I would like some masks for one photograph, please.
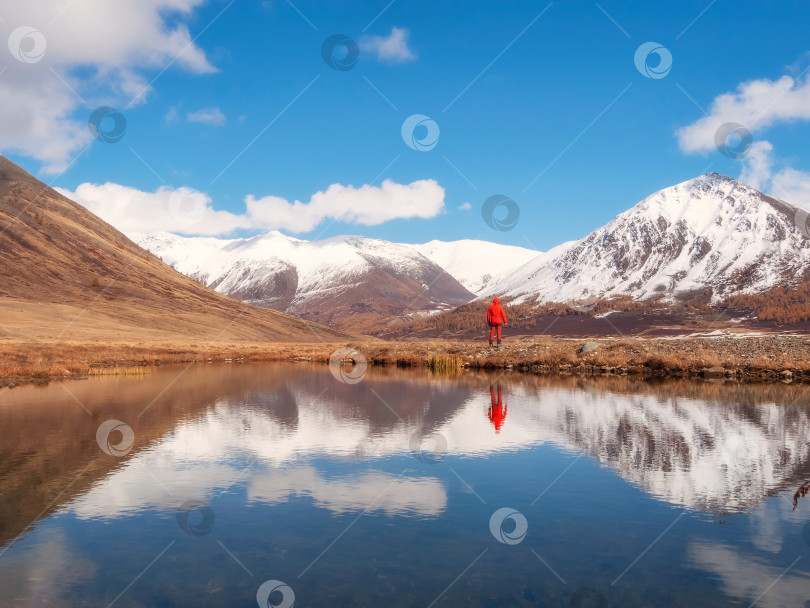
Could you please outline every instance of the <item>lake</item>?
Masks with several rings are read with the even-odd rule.
[[[654,383],[622,378],[541,377],[508,373],[437,376],[428,371],[370,367],[364,375],[312,365],[201,365],[159,368],[145,377],[105,377],[0,391],[0,606],[373,606],[377,607],[510,606],[632,607],[637,606],[810,606],[810,496],[793,501],[797,487],[810,480],[810,387],[783,384],[753,385],[675,381]]]

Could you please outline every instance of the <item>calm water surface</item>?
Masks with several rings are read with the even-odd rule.
[[[705,383],[649,383],[619,379],[535,378],[515,374],[436,377],[426,372],[371,368],[357,384],[340,383],[327,368],[300,365],[200,366],[160,369],[146,378],[102,378],[0,392],[0,606],[257,606],[393,606],[601,606],[810,606],[810,496],[792,504],[797,486],[810,480],[810,388],[797,386],[740,386]]]

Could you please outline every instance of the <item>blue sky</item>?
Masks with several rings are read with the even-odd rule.
[[[300,239],[354,233],[405,242],[478,238],[541,249],[587,234],[653,191],[712,170],[746,179],[766,191],[801,199],[807,192],[806,111],[784,105],[789,97],[799,106],[806,100],[810,9],[806,2],[734,2],[727,0],[684,2],[435,2],[404,0],[362,2],[175,0],[121,3],[163,21],[155,28],[147,25],[141,51],[120,47],[111,19],[90,24],[86,49],[78,49],[61,28],[83,27],[98,0],[40,0],[37,9],[0,9],[6,36],[22,25],[37,29],[49,42],[44,60],[27,64],[4,56],[9,71],[0,74],[0,100],[11,95],[2,80],[51,95],[64,114],[50,118],[57,137],[65,137],[64,154],[51,151],[52,141],[24,146],[25,130],[0,140],[0,151],[44,179],[82,199],[80,185],[112,183],[121,187],[88,195],[88,207],[125,230],[133,213],[143,214],[135,229],[174,228],[145,203],[105,199],[186,188],[204,193],[206,207],[242,215],[247,196],[304,201],[334,184],[379,186],[386,178],[402,186],[429,179],[445,190],[441,212],[433,199],[420,213],[434,217],[397,218],[400,193],[379,201],[397,208],[363,216],[376,225],[326,218],[279,226]],[[728,158],[706,143],[718,120],[749,124],[755,146],[741,159]],[[77,133],[98,105],[110,105],[126,117],[126,132],[119,143],[104,143]],[[482,202],[496,193],[509,196],[520,206],[521,217],[513,231],[492,230],[481,217]],[[428,152],[409,149],[400,133],[403,122],[414,113],[427,116],[439,126],[438,144]],[[337,32],[359,42],[360,58],[351,70],[331,69],[320,55],[324,40]],[[672,68],[663,78],[645,78],[633,62],[637,47],[653,40],[671,52]],[[711,109],[716,97],[761,79],[776,103],[742,95],[727,108]],[[259,223],[244,223],[229,235],[255,234],[273,227],[273,205]],[[215,214],[185,229],[186,233],[217,233]],[[179,47],[164,44],[167,32],[187,30],[188,37]],[[690,140],[675,133],[703,119],[705,110],[710,115],[705,130],[698,123]],[[794,79],[784,99],[776,83],[786,75]],[[750,106],[759,103],[768,118],[754,121]],[[53,23],[47,11],[65,11]],[[349,190],[338,204],[353,204]],[[143,57],[153,43],[161,52]],[[37,78],[64,81],[37,85]],[[418,195],[436,198],[434,189]],[[133,93],[146,92],[132,105]]]

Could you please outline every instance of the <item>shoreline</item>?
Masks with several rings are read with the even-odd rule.
[[[644,378],[684,378],[725,380],[741,382],[810,382],[810,337],[786,335],[734,337],[686,337],[676,340],[633,338],[596,338],[589,340],[558,337],[517,336],[508,338],[500,350],[490,349],[485,341],[424,340],[420,341],[353,341],[337,343],[194,343],[163,342],[147,344],[119,343],[77,343],[0,340],[0,389],[27,384],[46,384],[50,381],[112,375],[134,375],[150,373],[150,368],[168,364],[289,362],[327,363],[334,352],[340,347],[353,349],[371,365],[428,368],[437,373],[450,374],[468,370],[508,370],[532,374],[596,376],[632,376]]]

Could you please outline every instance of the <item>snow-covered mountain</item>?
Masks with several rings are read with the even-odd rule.
[[[714,301],[731,294],[761,292],[777,286],[806,279],[810,264],[810,241],[805,236],[807,227],[797,227],[797,207],[768,196],[734,179],[713,172],[654,193],[581,240],[566,243],[539,255],[508,276],[488,285],[479,295],[537,296],[539,301],[567,301],[622,293],[641,300],[660,293],[673,296],[708,291]]]
[[[406,245],[437,264],[473,293],[478,294],[486,290],[489,286],[494,285],[527,262],[535,258],[539,252],[535,250],[478,240],[463,240],[448,242],[435,240],[421,245]]]
[[[317,241],[300,240],[276,232],[245,239],[188,238],[166,233],[132,234],[133,240],[179,270],[222,293],[260,306],[269,307],[321,322],[360,329],[388,320],[452,308],[479,297],[506,296],[543,301],[569,301],[624,293],[640,300],[662,293],[669,298],[693,294],[717,300],[736,293],[762,291],[808,278],[810,271],[810,241],[802,213],[796,207],[766,195],[734,179],[713,172],[654,193],[581,240],[566,242],[545,252],[477,240],[400,244],[357,236],[343,236]]]
[[[181,272],[220,292],[256,305],[285,311],[301,317],[339,325],[351,315],[354,327],[421,311],[434,311],[454,307],[472,300],[475,296],[439,266],[411,246],[357,236],[341,236],[318,241],[299,240],[274,231],[267,234],[245,239],[187,238],[164,232],[129,235],[135,242],[154,253]]]

